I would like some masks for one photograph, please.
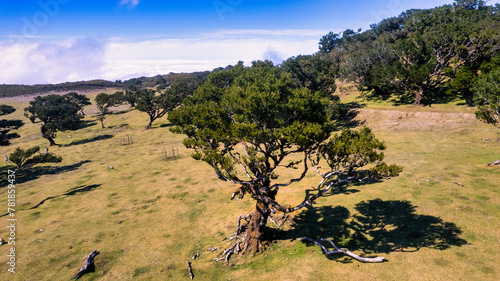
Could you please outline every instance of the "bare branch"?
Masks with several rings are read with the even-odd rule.
[[[248,172],[247,168],[241,161],[241,159],[236,158],[231,151],[231,149],[228,149],[226,144],[225,147],[229,154],[233,159],[236,162],[240,165],[248,177],[253,180],[254,179]]]
[[[272,187],[271,185],[271,189],[276,188],[288,186],[293,183],[301,181],[306,175],[308,170],[307,161],[307,154],[305,151],[304,162],[304,168],[303,172],[299,178],[293,179],[288,182],[289,183],[279,184],[274,184]]]
[[[385,257],[380,257],[368,258],[362,257],[351,252],[347,250],[339,248],[330,240],[326,239],[321,239],[322,241],[326,241],[330,243],[333,247],[335,250],[331,251],[327,250],[327,248],[317,241],[307,237],[305,237],[301,239],[302,242],[307,241],[309,241],[316,244],[321,247],[321,248],[326,256],[334,254],[342,253],[347,255],[361,262],[368,263],[380,263],[385,261]]]

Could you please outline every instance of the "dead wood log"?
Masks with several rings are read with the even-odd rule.
[[[85,274],[89,272],[91,272],[95,271],[94,258],[100,253],[96,250],[94,250],[88,257],[86,260],[85,264],[80,268],[79,272],[75,275],[74,280],[78,279],[79,278]]]
[[[307,237],[305,237],[301,239],[302,242],[307,241],[313,242],[314,243],[321,247],[326,256],[334,254],[342,253],[347,255],[359,261],[366,263],[380,263],[385,261],[385,258],[383,257],[366,258],[355,254],[347,250],[339,248],[330,240],[326,239],[321,239],[322,241],[326,241],[330,243],[333,247],[335,250],[331,251],[327,250],[326,247],[317,241]]]
[[[488,163],[488,166],[491,166],[500,165],[500,160],[498,160]]]
[[[188,272],[191,280],[192,279],[194,278],[193,270],[192,272],[191,262],[190,262],[187,260],[186,259]]]
[[[456,184],[462,187],[465,187],[462,183],[454,181],[451,182],[455,184]]]

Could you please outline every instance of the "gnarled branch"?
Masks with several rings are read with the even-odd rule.
[[[380,263],[385,261],[385,257],[380,257],[368,258],[362,257],[351,252],[347,250],[339,248],[330,240],[322,238],[321,240],[324,241],[329,242],[335,250],[329,251],[327,248],[317,241],[307,237],[305,237],[301,239],[302,242],[307,241],[314,243],[321,247],[321,248],[326,256],[334,254],[342,253],[347,255],[361,262],[368,263]]]

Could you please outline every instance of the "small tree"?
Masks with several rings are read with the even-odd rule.
[[[109,95],[105,93],[101,93],[97,95],[95,99],[97,108],[98,109],[100,113],[97,117],[97,118],[101,123],[102,128],[105,128],[103,124],[104,118],[105,120],[105,115],[109,114],[109,108],[120,104],[123,103],[123,93],[121,92],[116,92],[115,94]]]
[[[30,102],[30,106],[25,108],[25,116],[32,122],[41,122],[41,130],[42,136],[48,140],[51,146],[56,144],[54,140],[57,131],[76,130],[81,126],[83,116],[79,113],[82,107],[62,96],[56,95],[49,95],[44,97],[38,96],[32,101]]]
[[[242,239],[225,252],[228,256],[241,250],[255,252],[263,249],[268,218],[275,212],[289,213],[299,210],[312,203],[335,186],[358,180],[367,180],[396,175],[402,169],[396,165],[389,166],[381,162],[384,155],[378,151],[385,149],[384,143],[376,140],[372,132],[367,128],[358,131],[346,131],[330,139],[330,134],[335,127],[329,117],[331,101],[318,92],[313,93],[307,88],[294,89],[290,75],[273,66],[271,62],[254,62],[252,67],[244,69],[242,65],[211,74],[206,82],[195,93],[193,97],[186,98],[183,105],[169,114],[168,120],[175,125],[174,132],[186,134],[188,138],[183,142],[187,147],[195,150],[193,157],[209,164],[219,179],[239,186],[233,193],[231,198],[243,199],[246,194],[256,203],[254,213],[239,218],[236,236]],[[316,189],[300,203],[293,207],[277,202],[277,195],[280,190],[303,180],[311,168],[317,172],[321,179]],[[282,179],[280,174],[284,168],[299,170],[294,178]],[[363,171],[356,173],[357,169],[365,166],[373,162],[377,163],[371,171]],[[321,172],[318,166],[320,162],[327,163],[331,170],[325,173]]]
[[[16,133],[10,133],[10,131],[15,130],[21,127],[21,126],[25,124],[20,120],[13,120],[1,119],[0,122],[0,145],[2,146],[6,146],[10,144],[10,139],[21,137]],[[0,116],[9,114],[15,112],[16,109],[14,107],[7,105],[0,105]]]
[[[35,146],[25,150],[18,147],[15,151],[8,156],[8,160],[16,166],[15,171],[16,172],[19,170],[39,164],[46,163],[58,163],[62,161],[62,157],[57,156],[50,153],[40,153],[40,146]]]
[[[136,100],[136,104],[135,108],[140,111],[146,112],[149,116],[149,122],[145,129],[150,129],[153,122],[157,119],[162,117],[174,109],[179,106],[182,100],[181,97],[170,93],[171,92],[159,93],[156,90],[144,89],[140,90]]]

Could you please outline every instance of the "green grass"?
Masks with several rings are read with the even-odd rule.
[[[229,200],[235,186],[218,181],[209,165],[193,160],[182,144],[183,136],[171,134],[164,119],[156,122],[151,130],[144,130],[148,115],[134,110],[108,116],[103,130],[91,114],[84,119],[92,125],[80,130],[57,133],[56,141],[61,147],[50,147],[49,151],[63,157],[62,163],[44,165],[26,170],[17,176],[17,272],[14,276],[7,272],[7,245],[0,246],[0,280],[71,280],[93,249],[101,252],[96,258],[96,272],[85,275],[80,280],[187,280],[186,261],[198,252],[201,256],[192,262],[196,280],[493,280],[500,279],[500,266],[496,261],[500,256],[500,218],[500,167],[487,167],[486,163],[500,159],[500,133],[498,129],[474,120],[468,120],[452,126],[454,113],[468,114],[474,111],[455,104],[420,108],[409,106],[394,107],[371,101],[366,104],[366,110],[377,110],[366,123],[387,144],[386,161],[404,166],[404,170],[400,177],[372,184],[350,186],[318,201],[312,209],[300,211],[279,232],[278,240],[264,253],[234,257],[232,267],[213,260],[220,251],[208,252],[209,247],[226,247],[230,243],[222,240],[235,230],[238,215],[253,211],[253,203],[248,197],[239,202]],[[299,242],[304,235],[330,238],[357,254],[368,256],[385,256],[389,261],[382,264],[363,264],[341,256],[324,257],[319,247]],[[8,147],[0,147],[0,155],[10,153],[17,147],[46,146],[48,142],[39,135],[39,124],[31,124],[21,114],[27,103],[7,102],[18,109],[11,117],[25,120],[26,125],[18,131],[21,136]],[[301,183],[280,190],[278,197],[286,204],[295,205],[303,200],[304,189],[317,184],[319,178],[312,173]],[[179,148],[180,160],[162,161],[163,148]],[[366,228],[375,221],[382,223],[386,228],[373,227],[365,237],[356,234],[356,223]],[[7,191],[4,183],[0,189],[0,209],[7,210]],[[432,119],[413,114],[421,111],[444,114]],[[119,139],[132,135],[134,144],[122,146]],[[8,233],[6,227],[0,227],[0,238],[6,239]],[[395,120],[402,122],[397,126],[386,126]],[[346,96],[342,99],[355,101],[356,96]],[[1,217],[0,224],[7,225],[6,217]],[[43,204],[31,209],[47,198]],[[285,173],[282,178],[293,176]]]

